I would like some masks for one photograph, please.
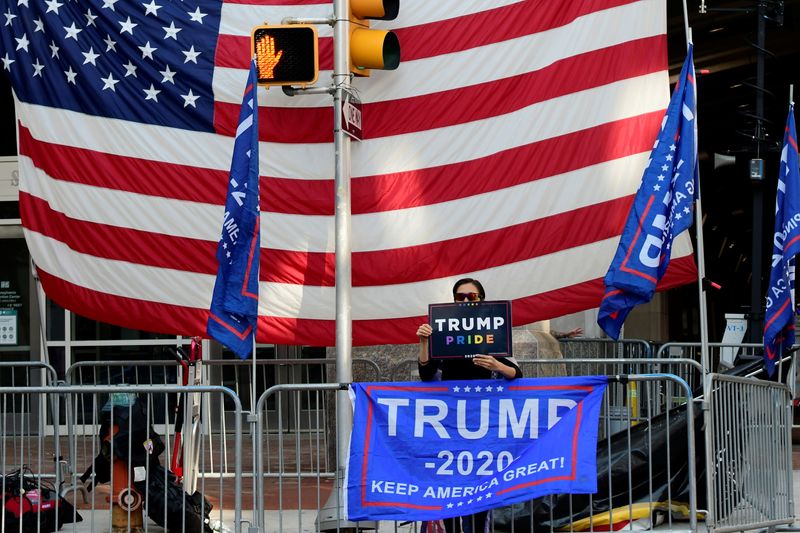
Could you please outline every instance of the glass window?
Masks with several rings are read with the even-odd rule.
[[[73,313],[73,339],[78,340],[134,340],[157,339],[168,339],[175,338],[175,335],[158,333],[154,333],[126,328],[93,320]]]
[[[12,156],[17,154],[16,129],[16,121],[14,101],[12,97],[12,93],[10,81],[7,76],[0,76],[0,102],[3,102],[0,106],[0,156]],[[8,218],[19,218],[19,214],[17,216]],[[0,218],[7,218],[1,216]]]
[[[20,219],[19,203],[15,201],[0,201],[0,219]]]
[[[65,341],[65,329],[64,325],[65,321],[65,310],[60,306],[51,300],[46,298],[47,322],[47,337],[48,341]]]

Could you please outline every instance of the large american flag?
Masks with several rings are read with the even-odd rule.
[[[430,302],[449,301],[452,282],[465,275],[482,280],[489,299],[512,300],[515,326],[598,306],[602,284],[668,100],[665,0],[526,1],[522,0],[404,0],[398,19],[372,25],[395,30],[403,47],[400,69],[353,81],[363,105],[364,141],[352,146],[352,336],[356,345],[411,342]],[[188,335],[203,334],[215,277],[215,253],[240,100],[247,75],[250,29],[265,22],[279,23],[284,17],[328,17],[333,5],[312,0],[238,0],[221,2],[150,0],[2,0],[0,60],[14,87],[19,128],[20,206],[27,242],[48,297],[81,315],[133,328]],[[259,342],[333,345],[335,324],[332,108],[328,95],[293,97],[262,89],[260,96],[261,253]],[[677,241],[663,289],[695,279],[688,239]],[[320,27],[321,83],[331,82],[332,30]]]

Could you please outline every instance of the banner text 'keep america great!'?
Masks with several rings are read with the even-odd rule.
[[[353,383],[350,393],[355,407],[348,465],[347,512],[349,520],[424,520],[466,515],[549,494],[596,492],[596,446],[599,411],[608,378],[598,377],[454,381],[419,383]]]

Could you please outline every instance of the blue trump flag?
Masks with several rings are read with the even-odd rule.
[[[690,44],[685,62],[662,123],[661,130],[653,148],[625,226],[614,258],[604,279],[605,290],[598,316],[598,324],[611,338],[618,339],[623,322],[634,306],[651,301],[658,283],[668,268],[674,237],[691,226],[698,183],[696,128],[695,74],[693,63],[693,48]]]
[[[234,145],[220,240],[216,253],[218,268],[207,326],[208,335],[225,345],[242,358],[247,358],[252,350],[257,327],[260,244],[259,173],[257,81],[255,61],[251,61],[250,71],[244,93]]]
[[[347,470],[347,517],[351,520],[430,520],[470,514],[553,493],[593,493],[597,491],[596,453],[599,412],[607,382],[604,376],[506,380],[482,380],[412,383],[352,383],[351,388],[354,416]]]
[[[764,332],[764,363],[769,375],[773,374],[777,361],[786,349],[791,348],[795,341],[795,311],[793,303],[795,256],[800,250],[800,170],[798,170],[798,149],[793,102],[788,114],[781,156],[776,197],[776,212],[770,281],[766,297],[766,308]]]

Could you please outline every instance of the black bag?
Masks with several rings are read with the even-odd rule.
[[[213,506],[198,491],[190,496],[177,481],[176,476],[161,465],[151,465],[148,470],[148,480],[134,483],[138,492],[147,495],[145,504],[148,517],[160,526],[164,527],[171,532],[198,533],[209,533],[213,530],[209,527],[209,515]]]
[[[82,518],[71,504],[59,495],[51,483],[36,478],[26,466],[5,476],[0,476],[0,488],[4,488],[3,497],[3,505],[5,509],[3,525],[3,531],[20,531],[24,533],[51,532],[58,531],[65,523],[80,522]]]

